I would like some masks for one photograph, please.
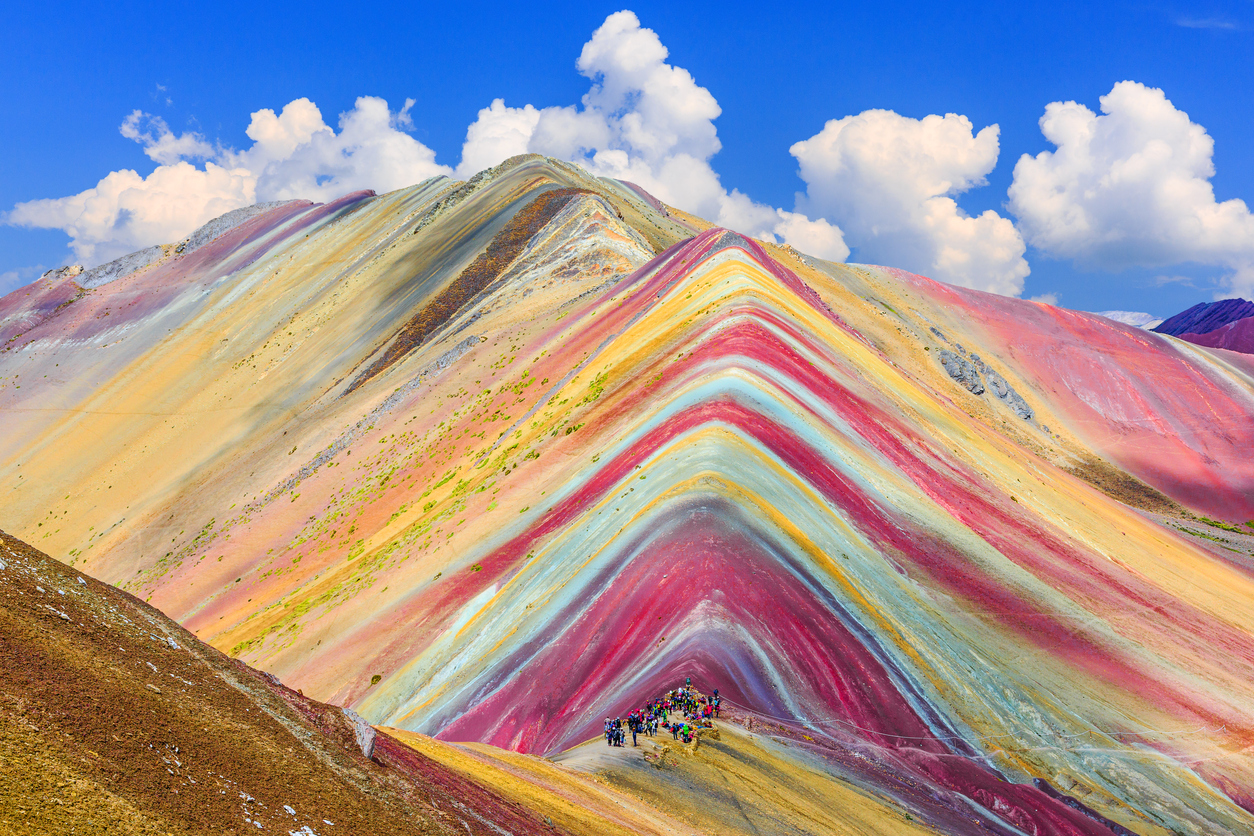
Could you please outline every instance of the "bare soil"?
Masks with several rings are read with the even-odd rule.
[[[313,701],[214,649],[138,599],[71,569],[0,531],[0,834],[317,834],[535,834],[556,832],[533,813],[379,733],[370,759],[356,743],[353,723],[340,708]]]
[[[1177,516],[1187,516],[1185,509],[1160,491],[1094,456],[1089,456],[1080,463],[1067,469],[1074,475],[1082,479],[1117,501],[1146,511]]]

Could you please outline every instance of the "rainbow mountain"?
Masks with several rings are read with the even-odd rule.
[[[0,527],[80,570],[142,598],[218,649],[427,747],[456,741],[487,784],[518,752],[607,777],[680,822],[680,832],[1254,833],[1254,359],[1057,307],[953,287],[890,268],[819,261],[787,247],[751,240],[664,205],[637,187],[529,155],[461,182],[440,177],[391,194],[354,193],[324,206],[296,200],[239,213],[181,241],[93,271],[60,270],[0,300]],[[608,762],[600,726],[687,679],[726,698],[730,727],[720,742],[702,747],[700,792],[695,758],[665,769],[642,758]],[[686,819],[666,803],[681,796],[706,809]],[[656,825],[618,821],[626,833]]]

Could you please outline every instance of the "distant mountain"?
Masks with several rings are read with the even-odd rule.
[[[1206,334],[1231,322],[1247,317],[1254,316],[1254,302],[1237,298],[1208,303],[1200,303],[1182,312],[1168,318],[1152,329],[1157,332],[1177,336],[1188,333],[1195,334]]]
[[[1203,346],[1218,348],[1254,355],[1254,316],[1233,321],[1216,329],[1203,334],[1189,333],[1181,335],[1181,339]]]
[[[1100,316],[1135,327],[1141,328],[1152,329],[1163,321],[1160,317],[1148,313],[1117,310],[1098,312]]]

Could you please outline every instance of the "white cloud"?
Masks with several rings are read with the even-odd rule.
[[[171,165],[161,165],[146,178],[131,170],[114,171],[85,192],[62,198],[37,200],[18,204],[7,216],[8,222],[19,226],[62,229],[71,237],[70,247],[77,261],[90,267],[155,243],[175,241],[220,214],[255,202],[255,178],[245,169],[229,169],[208,161],[202,170],[183,160]]]
[[[325,124],[317,107],[304,97],[287,104],[278,115],[268,108],[254,113],[246,133],[254,145],[241,151],[212,146],[196,133],[174,134],[162,119],[134,111],[121,123],[121,134],[139,143],[159,167],[145,177],[132,170],[113,171],[93,187],[73,196],[19,203],[4,219],[17,226],[63,229],[70,236],[74,258],[89,267],[152,244],[178,241],[202,224],[226,212],[261,201],[296,198],[326,201],[357,189],[393,190],[451,170],[434,162],[434,152],[403,131],[410,126],[411,99],[395,114],[381,98],[362,97],[338,120],[339,133]],[[204,159],[203,168],[190,161]]]
[[[1102,116],[1073,101],[1050,103],[1040,121],[1041,131],[1057,149],[1019,158],[1009,194],[1011,207],[1029,243],[1052,256],[1072,259],[1083,266],[1114,270],[1137,266],[1155,267],[1190,262],[1229,268],[1228,291],[1248,294],[1254,292],[1254,217],[1242,199],[1217,202],[1209,179],[1214,175],[1212,138],[1166,98],[1163,91],[1125,80],[1100,99]]]
[[[1234,31],[1242,27],[1233,21],[1221,18],[1181,18],[1176,21],[1179,26],[1187,28],[1202,29],[1212,29]]]
[[[667,63],[668,51],[653,30],[642,28],[634,12],[624,11],[610,15],[583,48],[576,68],[593,82],[581,105],[538,109],[532,106],[508,107],[499,99],[483,110],[468,130],[458,174],[463,177],[522,152],[540,153],[576,162],[597,175],[633,181],[666,202],[727,227],[771,241],[782,239],[815,256],[840,261],[849,255],[840,229],[828,222],[754,202],[742,193],[725,189],[709,161],[722,148],[713,122],[722,112],[711,92],[698,85],[687,70]]]
[[[382,192],[409,186],[436,175],[452,175],[451,168],[435,163],[435,153],[404,131],[413,126],[409,112],[416,102],[408,98],[400,111],[392,114],[385,100],[375,97],[360,97],[352,110],[340,115],[339,134],[323,123],[318,107],[304,97],[288,104],[277,117],[269,108],[254,113],[246,133],[255,143],[250,149],[226,156],[233,162],[255,173],[257,180],[257,201],[302,198],[325,202],[357,189],[372,189]]]
[[[842,262],[849,256],[849,248],[845,243],[840,229],[822,218],[812,220],[803,214],[781,210],[777,210],[780,220],[773,229],[780,238],[800,251],[828,260]]]
[[[1030,297],[1029,296],[1029,301],[1036,302],[1052,306],[1057,306],[1059,299],[1058,295],[1053,292],[1048,292],[1046,293]]]
[[[849,257],[846,235],[858,244],[861,258],[913,269],[952,282],[1008,294],[1020,294],[1027,271],[1023,240],[1012,223],[991,210],[972,218],[959,208],[953,197],[983,183],[999,157],[997,125],[975,132],[968,118],[954,114],[913,119],[877,109],[830,122],[820,133],[791,147],[807,187],[792,211],[759,203],[737,190],[725,188],[710,162],[722,147],[714,123],[722,111],[714,96],[683,68],[667,63],[668,51],[654,31],[642,27],[634,13],[625,11],[610,15],[585,44],[575,66],[591,83],[579,105],[559,107],[509,106],[497,98],[468,127],[456,176],[465,177],[522,152],[540,153],[576,162],[596,174],[635,182],[663,200],[716,223],[766,240],[786,242],[814,256],[839,261]],[[396,113],[382,99],[363,97],[330,128],[314,103],[302,97],[280,109],[255,111],[246,132],[252,145],[236,151],[192,131],[176,135],[161,118],[135,111],[122,122],[121,133],[139,143],[158,168],[145,177],[131,170],[115,171],[79,195],[20,203],[6,218],[12,224],[66,230],[76,258],[89,266],[154,243],[175,241],[214,216],[254,202],[293,198],[327,201],[355,189],[391,190],[454,171],[436,162],[434,152],[409,135],[411,99]]]
[[[126,117],[120,128],[120,134],[144,146],[144,153],[150,158],[163,165],[175,164],[182,159],[207,159],[214,156],[216,150],[198,134],[188,133],[175,136],[161,117],[149,115],[137,109]],[[140,130],[146,122],[148,130]]]
[[[536,129],[541,113],[530,104],[518,109],[506,107],[503,100],[498,98],[479,112],[477,120],[469,126],[462,152],[462,158],[457,170],[457,176],[465,178],[519,154],[527,153],[529,142]]]
[[[795,144],[789,149],[800,165],[800,175],[807,185],[806,192],[798,197],[798,208],[834,220],[857,247],[859,259],[903,267],[955,284],[1011,295],[1020,293],[1029,268],[1023,257],[1026,246],[1012,222],[989,209],[975,218],[965,214],[952,197],[982,184],[997,162],[999,128],[993,124],[973,135],[973,126],[965,116],[954,114],[909,118],[888,110],[872,110],[828,122],[819,134]]]

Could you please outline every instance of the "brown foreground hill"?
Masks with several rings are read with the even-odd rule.
[[[342,834],[525,834],[557,832],[534,815],[386,736],[344,710],[303,697],[274,679],[222,654],[140,600],[71,569],[0,531],[0,834],[293,834],[297,836],[338,836]]]

